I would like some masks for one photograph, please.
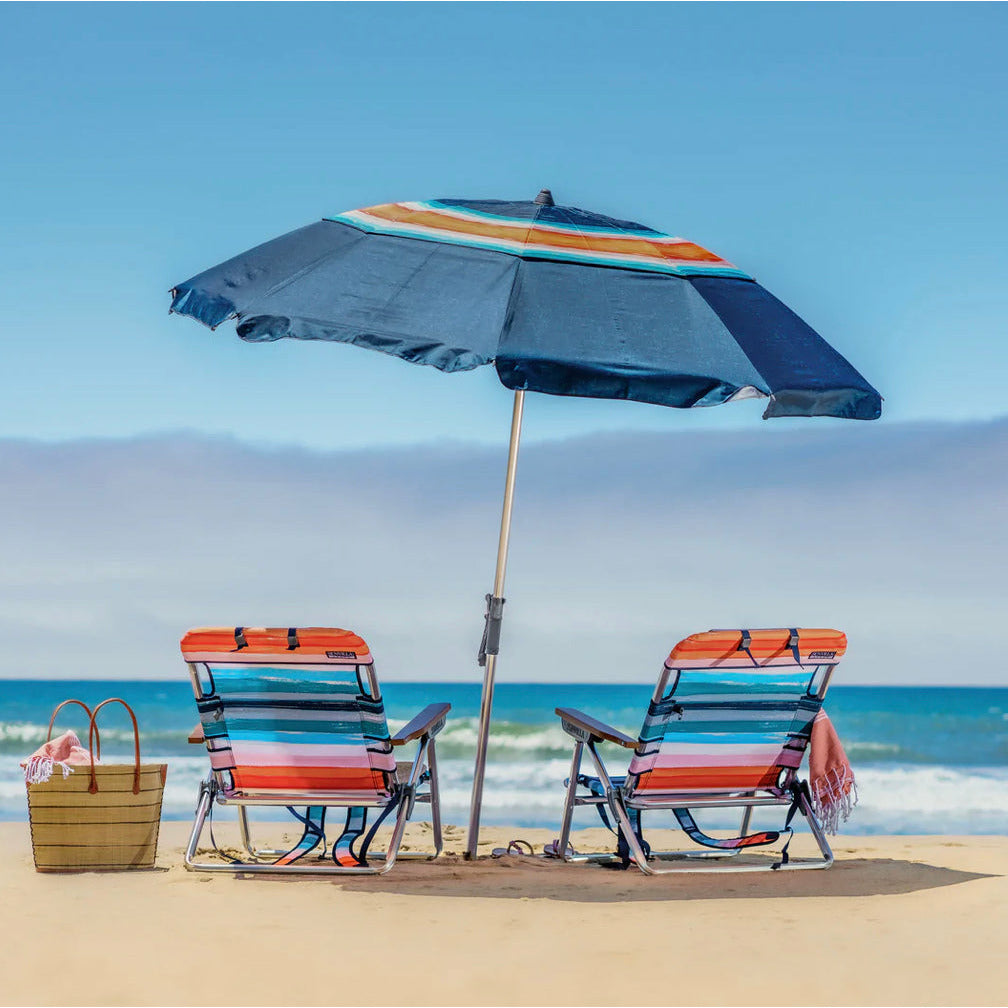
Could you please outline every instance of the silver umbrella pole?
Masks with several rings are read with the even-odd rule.
[[[466,853],[466,858],[475,859],[477,855],[482,795],[493,697],[495,670],[498,651],[504,601],[503,594],[510,532],[515,478],[523,412],[524,390],[515,390],[514,402],[495,579],[492,595],[488,595],[485,631],[480,651],[480,664],[485,667]]]

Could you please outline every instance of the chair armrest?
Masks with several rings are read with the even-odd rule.
[[[444,727],[446,716],[451,707],[450,703],[434,703],[426,707],[392,737],[390,741],[393,746],[399,746],[427,735],[433,737]]]
[[[578,710],[570,708],[556,708],[555,712],[561,719],[564,730],[569,734],[581,741],[608,741],[629,749],[636,749],[639,742],[616,729]]]
[[[197,723],[190,733],[187,740],[190,744],[201,744],[205,742],[205,740],[202,723]]]

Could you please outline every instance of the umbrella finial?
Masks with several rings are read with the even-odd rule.
[[[551,191],[545,188],[540,190],[534,201],[535,204],[547,206],[555,206],[555,204]]]

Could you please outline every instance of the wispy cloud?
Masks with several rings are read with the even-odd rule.
[[[524,450],[519,471],[500,675],[507,680],[648,680],[678,637],[710,626],[831,625],[847,631],[851,646],[842,682],[1000,683],[1005,675],[990,659],[994,630],[1004,621],[1006,548],[1001,514],[1008,484],[1008,420],[985,424],[913,425],[824,425],[819,429],[608,435],[533,445]],[[387,679],[473,679],[483,597],[492,582],[505,452],[462,444],[339,453],[262,449],[231,441],[168,435],[151,439],[59,443],[0,441],[0,499],[2,676],[170,677],[182,674],[177,639],[191,625],[343,625],[369,639]]]

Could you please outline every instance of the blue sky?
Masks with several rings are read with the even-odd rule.
[[[738,263],[799,312],[865,374],[886,396],[885,422],[982,419],[1006,413],[1004,241],[1007,221],[1004,41],[1008,12],[1003,5],[281,5],[53,5],[2,5],[0,184],[6,197],[0,263],[5,365],[0,377],[0,437],[126,436],[179,429],[330,449],[456,438],[502,443],[511,403],[490,369],[452,377],[351,347],[286,343],[248,347],[224,327],[215,334],[166,312],[170,285],[238,251],[331,212],[385,201],[446,196],[528,198],[549,185],[559,201],[636,220],[693,239]],[[634,404],[536,398],[527,404],[530,440],[609,429],[792,428],[801,420],[760,424],[758,402],[690,413]]]

